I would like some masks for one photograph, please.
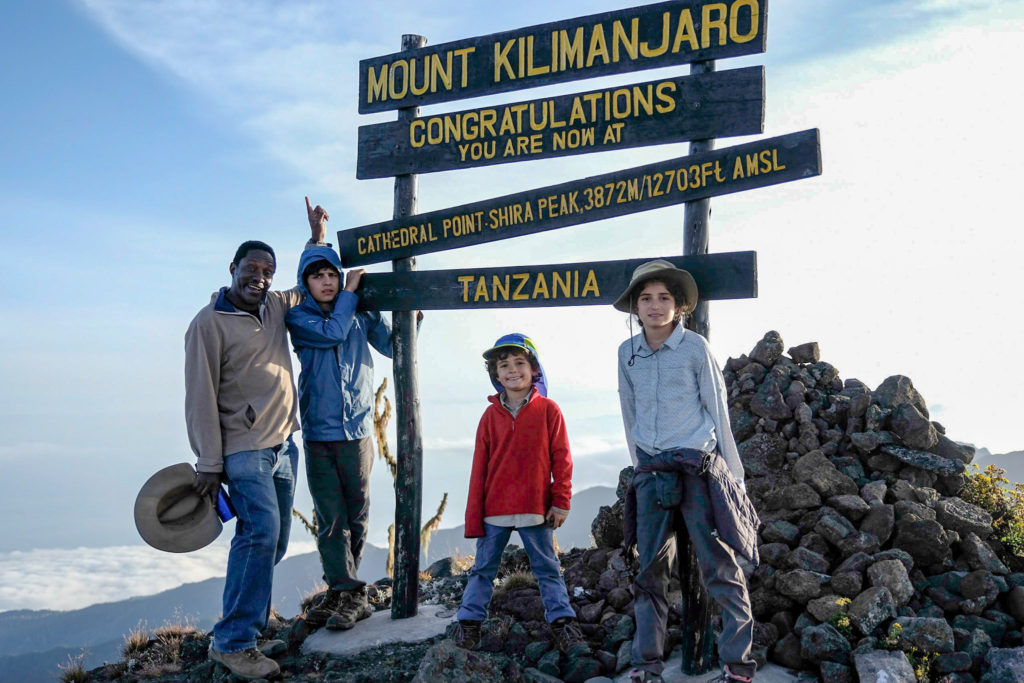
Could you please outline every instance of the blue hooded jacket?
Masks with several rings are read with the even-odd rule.
[[[304,302],[288,310],[285,320],[295,352],[302,364],[298,384],[301,425],[304,439],[318,441],[340,441],[362,438],[372,434],[373,384],[373,365],[369,345],[388,358],[392,355],[390,326],[377,311],[356,311],[358,296],[345,290],[339,292],[332,311],[328,316],[311,296],[302,277],[303,270],[314,261],[326,260],[342,272],[339,255],[330,247],[313,247],[303,251],[298,268],[298,287],[305,295]]]

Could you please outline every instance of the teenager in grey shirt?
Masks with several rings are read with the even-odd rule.
[[[697,301],[697,285],[690,274],[663,260],[644,263],[635,270],[630,284],[613,306],[638,318],[642,332],[620,345],[618,356],[619,392],[628,445],[637,473],[633,480],[636,496],[636,528],[639,568],[634,584],[636,633],[633,644],[631,682],[661,682],[663,648],[668,615],[667,588],[677,553],[673,518],[677,510],[686,524],[708,592],[722,606],[723,626],[719,641],[719,656],[724,668],[719,680],[729,683],[751,683],[757,667],[751,655],[754,622],[744,576],[735,551],[719,537],[706,473],[710,459],[722,457],[738,486],[732,487],[742,499],[743,470],[729,423],[723,376],[710,352],[706,339],[682,326],[681,316],[692,311]],[[667,461],[685,462],[689,458],[698,466],[676,471],[658,471],[658,465]]]

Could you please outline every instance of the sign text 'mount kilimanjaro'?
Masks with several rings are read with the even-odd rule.
[[[813,129],[583,179],[337,232],[343,265],[350,267],[511,238],[686,202],[815,176],[821,174],[819,130]]]
[[[407,120],[359,127],[357,175],[360,179],[473,167],[690,140],[761,133],[763,129],[764,95],[764,67],[744,68],[615,87],[582,93],[433,115]]]
[[[364,276],[358,291],[361,306],[382,310],[397,310],[569,306],[611,304],[629,283],[633,270],[648,259],[627,260],[549,265],[385,273],[371,273]],[[756,253],[747,251],[706,255],[664,257],[675,265],[688,271],[694,276],[702,299],[713,300],[757,297]]]
[[[472,38],[361,60],[359,68],[359,113],[367,113],[454,100],[486,94],[690,62],[759,53],[765,50],[766,0],[673,0],[666,2],[603,13]]]

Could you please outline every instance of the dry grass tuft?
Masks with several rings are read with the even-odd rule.
[[[83,666],[84,653],[81,653],[74,657],[68,656],[68,661],[64,664],[58,664],[61,673],[58,678],[63,683],[85,683],[87,676]]]
[[[121,648],[121,655],[124,660],[138,659],[150,646],[150,633],[140,621],[133,629],[123,636],[124,642]]]

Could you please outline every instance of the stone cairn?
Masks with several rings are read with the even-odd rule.
[[[926,403],[907,377],[891,376],[873,390],[857,379],[842,380],[836,368],[820,359],[816,342],[793,347],[786,352],[780,334],[769,331],[748,355],[729,360],[724,367],[733,429],[745,467],[747,491],[762,517],[760,540],[761,564],[749,579],[753,611],[771,660],[788,667],[812,672],[828,683],[876,681],[876,672],[885,671],[892,683],[917,680],[902,650],[920,659],[928,655],[932,683],[998,682],[1024,680],[1024,651],[1020,629],[1024,618],[1024,573],[1010,573],[1024,567],[993,535],[993,518],[984,510],[957,497],[966,484],[965,467],[974,457],[974,448],[950,440],[941,424],[930,420]]]

